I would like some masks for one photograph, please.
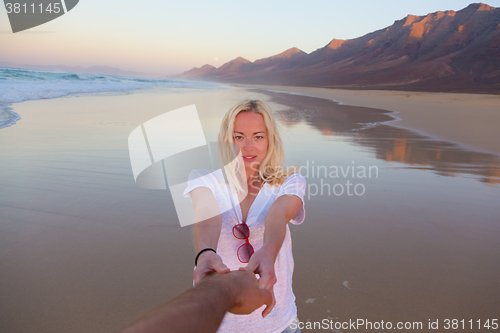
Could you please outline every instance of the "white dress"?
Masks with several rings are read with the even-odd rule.
[[[264,319],[261,314],[265,305],[248,315],[236,315],[227,312],[218,331],[219,332],[233,333],[238,332],[264,332],[268,333],[281,332],[288,327],[297,316],[297,309],[295,303],[295,297],[292,290],[292,278],[294,266],[290,231],[287,223],[285,239],[275,262],[275,272],[277,279],[274,289],[276,304],[270,314]],[[191,196],[189,192],[198,187],[207,187],[212,191],[222,213],[222,224],[221,233],[216,251],[226,266],[233,270],[246,266],[237,259],[237,250],[245,241],[234,237],[232,227],[242,221],[242,215],[239,203],[234,209],[228,194],[228,185],[224,181],[221,169],[209,174],[206,170],[195,170],[191,172],[188,185],[184,192],[185,197]],[[301,224],[305,219],[304,197],[306,186],[306,181],[302,175],[296,173],[287,177],[282,185],[273,187],[265,183],[256,197],[248,212],[246,222],[250,230],[249,242],[256,251],[262,247],[265,225],[265,220],[268,210],[278,197],[287,194],[295,195],[301,199],[303,204],[298,213],[290,222],[294,224]],[[237,196],[233,194],[233,203],[238,204]]]

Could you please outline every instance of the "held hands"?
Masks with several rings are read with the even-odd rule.
[[[222,274],[229,273],[230,269],[223,263],[219,255],[215,253],[210,251],[206,251],[201,254],[198,259],[198,263],[193,273],[193,279],[196,286],[204,277],[213,273],[218,273]]]
[[[263,317],[266,317],[271,311],[275,305],[276,301],[274,296],[273,287],[277,280],[274,269],[275,257],[273,258],[272,251],[267,250],[264,246],[252,255],[248,264],[244,269],[250,271],[254,273],[259,274],[259,287],[268,290],[272,295],[272,303],[267,305],[262,314]]]
[[[267,305],[263,313],[263,318],[267,315],[266,311],[272,309],[275,303],[274,295],[271,287],[270,291],[266,288],[262,287],[252,271],[242,267],[237,271],[231,271],[222,261],[219,255],[213,252],[208,251],[201,254],[198,260],[198,265],[193,273],[193,277],[196,287],[200,282],[221,279],[228,288],[232,299],[232,306],[228,311],[234,314],[250,314],[258,308],[265,304]]]
[[[250,314],[258,308],[265,304],[267,305],[266,309],[273,305],[274,301],[274,297],[272,293],[265,289],[259,288],[259,283],[253,272],[249,271],[244,268],[241,268],[237,271],[232,271],[229,275],[234,275],[234,283],[230,285],[234,291],[235,299],[233,305],[229,311],[234,314]]]
[[[224,274],[227,278],[231,280],[230,284],[233,294],[236,295],[236,300],[229,312],[236,314],[249,314],[264,304],[267,305],[262,313],[262,317],[266,317],[274,307],[276,302],[274,296],[273,287],[277,280],[274,270],[274,265],[275,259],[269,251],[263,247],[254,253],[246,267],[242,267],[237,271],[231,271],[222,261],[219,255],[211,251],[207,251],[201,254],[198,259],[198,264],[193,273],[193,278],[195,286],[207,276],[219,275],[214,273]],[[259,280],[255,279],[255,274],[259,274]]]

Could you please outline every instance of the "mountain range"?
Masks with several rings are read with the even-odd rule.
[[[487,93],[500,93],[500,9],[481,3],[474,3],[459,11],[439,11],[423,16],[409,15],[387,27],[357,38],[345,40],[333,39],[327,45],[308,54],[297,48],[292,48],[276,55],[251,62],[241,57],[230,61],[217,68],[208,64],[200,68],[194,68],[173,77],[178,78],[233,83],[369,89],[409,90],[414,91],[445,91]]]

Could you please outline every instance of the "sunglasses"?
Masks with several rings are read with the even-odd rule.
[[[235,225],[233,228],[233,235],[238,239],[244,239],[245,243],[240,246],[237,251],[237,257],[241,263],[248,263],[250,259],[254,252],[254,248],[249,242],[249,238],[250,232],[249,228],[245,222]]]

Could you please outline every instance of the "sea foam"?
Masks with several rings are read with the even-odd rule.
[[[185,81],[162,78],[133,77],[109,75],[64,72],[62,71],[49,71],[14,68],[0,67],[0,128],[10,126],[16,123],[21,117],[11,109],[10,104],[30,100],[47,99],[60,97],[78,93],[88,93],[122,91],[149,88],[155,86],[164,86],[170,88],[216,88],[220,86],[214,83]]]

